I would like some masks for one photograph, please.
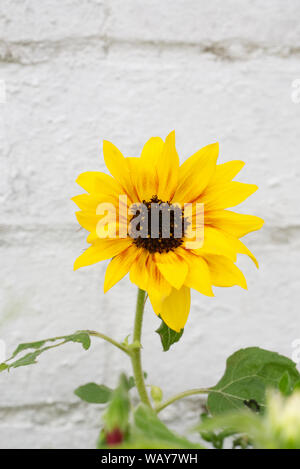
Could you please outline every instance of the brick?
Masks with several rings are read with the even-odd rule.
[[[26,42],[57,41],[70,38],[91,37],[97,35],[102,34],[104,25],[106,18],[106,9],[105,2],[101,0],[64,0],[63,2],[58,0],[45,0],[41,2],[37,0],[24,1],[20,0],[2,0],[0,8],[0,39],[10,42]]]
[[[208,2],[204,0],[166,0],[162,2],[158,0],[130,0],[126,2],[119,0],[113,0],[109,2],[110,11],[107,26],[107,34],[113,38],[146,41],[152,41],[156,43],[163,41],[174,43],[193,43],[219,47],[226,46],[226,41],[234,47],[239,47],[239,44],[246,49],[258,44],[262,46],[297,47],[300,37],[300,27],[297,19],[300,13],[299,4],[295,1],[291,0],[283,2],[279,0],[268,0],[264,2],[247,0],[243,2],[232,0],[225,2],[221,0],[212,0]]]
[[[297,339],[299,292],[299,177],[299,106],[291,100],[292,82],[299,77],[299,6],[297,0],[237,1],[137,1],[105,0],[24,2],[2,0],[0,10],[0,80],[6,80],[6,102],[0,103],[0,151],[1,157],[0,220],[1,295],[0,339],[5,340],[9,353],[20,342],[70,333],[78,329],[96,329],[121,340],[131,333],[135,301],[135,287],[125,278],[105,296],[102,290],[106,263],[73,272],[73,261],[85,248],[86,233],[78,228],[74,215],[75,207],[70,198],[81,191],[74,181],[79,173],[88,170],[105,170],[101,149],[102,139],[113,141],[127,156],[138,155],[144,142],[153,135],[164,136],[175,127],[181,162],[202,146],[218,140],[220,144],[220,162],[241,159],[247,163],[238,180],[257,184],[260,190],[237,210],[257,214],[267,220],[263,230],[245,238],[245,242],[259,259],[259,271],[243,256],[238,261],[248,279],[248,292],[237,288],[215,289],[215,299],[193,293],[191,313],[182,340],[167,354],[162,352],[158,337],[154,332],[160,323],[148,303],[145,310],[143,362],[151,382],[162,387],[166,397],[188,388],[214,385],[223,373],[227,356],[239,348],[256,345],[292,356],[292,341]],[[131,372],[128,359],[108,344],[95,340],[87,353],[76,343],[44,354],[36,365],[1,374],[0,439],[3,448],[31,447],[92,448],[98,434],[102,410],[81,404],[72,393],[77,386],[92,381],[114,386],[120,371]],[[193,425],[201,401],[188,399],[161,414],[164,420],[180,433]],[[185,420],[178,420],[178,414],[186,415]]]

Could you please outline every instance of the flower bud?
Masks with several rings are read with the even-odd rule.
[[[156,404],[158,404],[162,401],[163,395],[163,393],[160,387],[156,386],[151,386],[151,396],[153,400]]]
[[[113,434],[117,428],[121,432],[125,432],[128,426],[129,412],[130,408],[130,404],[128,392],[128,381],[125,375],[121,375],[118,386],[113,392],[107,408],[103,416],[105,434]]]
[[[106,444],[110,447],[117,445],[119,445],[123,442],[124,438],[124,434],[123,433],[119,428],[115,428],[114,430],[105,434],[105,438]]]
[[[266,417],[265,416],[267,429],[270,433],[274,442],[276,442],[276,447],[282,449],[300,449],[300,391],[295,391],[292,395],[286,398],[279,393],[271,393],[268,397],[268,403]]]

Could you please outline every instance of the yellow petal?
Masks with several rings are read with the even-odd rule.
[[[149,276],[147,268],[147,262],[149,257],[149,253],[145,250],[141,249],[138,254],[130,269],[130,281],[136,285],[141,289],[147,291],[149,280]]]
[[[148,281],[147,292],[150,293],[159,295],[161,299],[162,298],[168,296],[170,293],[172,288],[169,282],[165,278],[160,271],[157,266],[153,255],[150,255],[148,259],[147,265],[146,267],[148,271]]]
[[[205,223],[221,229],[229,234],[230,234],[239,238],[253,231],[260,229],[264,225],[264,220],[256,216],[248,215],[241,214],[226,210],[214,210],[216,211],[205,212]]]
[[[87,242],[93,244],[100,239],[109,239],[124,238],[128,236],[120,236],[120,230],[122,230],[122,233],[126,233],[127,225],[115,221],[109,222],[102,222],[102,220],[98,220],[96,225],[90,231],[90,233],[87,238]],[[87,227],[84,228],[88,229]]]
[[[118,282],[128,273],[130,268],[136,257],[138,252],[135,246],[130,246],[130,247],[113,258],[110,262],[106,270],[104,285],[104,294],[113,286]]]
[[[239,240],[237,240],[237,251],[238,253],[248,255],[253,262],[256,266],[258,269],[259,267],[259,266],[258,262],[256,258],[248,248]]]
[[[103,228],[111,225],[117,227],[126,227],[127,231],[127,224],[122,222],[120,224],[115,212],[108,212],[103,215],[99,215],[89,212],[83,211],[79,211],[75,213],[76,217],[80,225],[88,231],[92,232],[94,231],[98,231],[98,237],[103,237],[99,235],[100,232],[104,234]],[[117,236],[117,231],[116,234]]]
[[[163,140],[159,137],[151,137],[146,143],[143,148],[140,158],[132,158],[128,162],[135,165],[132,168],[131,174],[139,197],[139,201],[145,200],[148,201],[158,192],[158,184],[157,163],[161,157],[164,145]]]
[[[188,316],[190,308],[190,289],[184,286],[178,290],[173,288],[169,296],[162,300],[164,301],[159,301],[158,298],[154,298],[149,292],[149,298],[156,314],[160,316],[170,329],[179,332],[183,329],[186,323]]]
[[[100,172],[93,172],[89,171],[83,173],[79,175],[76,181],[80,186],[88,192],[93,195],[102,194],[107,194],[105,195],[113,194],[118,197],[118,195],[123,193],[122,189],[119,183],[110,176],[104,173]]]
[[[217,142],[201,149],[189,158],[180,166],[179,173],[179,181],[178,186],[173,198],[173,202],[188,203],[194,201],[204,190],[213,176],[215,171],[219,150],[219,146]]]
[[[188,266],[186,262],[179,256],[175,252],[170,251],[170,252],[161,254],[157,253],[155,255],[155,260],[158,268],[161,273],[166,280],[176,289],[180,289],[184,283],[186,277],[188,272]]]
[[[165,142],[163,148],[161,155],[157,162],[157,170],[159,182],[158,185],[158,198],[166,202],[172,199],[176,189],[178,181],[179,165],[179,158],[175,146],[175,133],[173,130],[167,137]]]
[[[124,170],[127,171],[126,165],[125,158],[118,148],[109,141],[103,141],[103,148],[104,160],[107,167],[111,175],[122,185],[123,180]]]
[[[77,258],[74,264],[74,270],[77,270],[78,268],[94,264],[96,263],[113,257],[129,247],[133,240],[127,239],[105,239],[101,240],[99,239],[95,244],[90,247],[82,254]]]
[[[223,255],[229,258],[233,261],[236,261],[236,257],[237,251],[235,239],[233,239],[221,231],[215,228],[208,226],[204,226],[204,241],[203,246],[199,249],[194,250],[197,254],[206,253],[216,254],[219,255]]]
[[[132,283],[136,284],[139,288],[155,295],[159,295],[160,298],[162,298],[170,293],[171,289],[171,285],[167,282],[158,269],[155,262],[152,254],[149,254],[145,249],[141,249],[139,254],[136,258],[131,267],[130,272],[130,279]]]
[[[206,212],[210,210],[218,210],[235,206],[241,203],[258,189],[257,185],[250,184],[246,184],[238,182],[233,181],[228,183],[209,186],[206,189],[203,195],[199,199],[200,202],[204,203],[205,211]]]
[[[185,281],[185,285],[198,291],[203,294],[207,296],[214,296],[212,289],[212,283],[209,269],[206,261],[201,257],[192,253],[188,253],[186,259],[189,265],[189,270]]]
[[[97,224],[101,217],[96,215],[97,214],[91,214],[88,212],[76,212],[75,214],[78,221],[80,225],[88,231],[92,231],[97,229],[96,228]]]
[[[221,287],[230,287],[236,285],[240,286],[245,289],[247,289],[247,283],[245,277],[241,271],[233,262],[223,256],[207,255],[206,254],[205,258],[208,264],[210,272],[213,285]]]
[[[147,293],[153,309],[156,315],[160,316],[161,309],[162,303],[166,295],[164,295],[160,293],[156,290],[150,290],[148,289]],[[172,290],[172,286],[171,289],[169,292],[169,294],[170,294]]]
[[[192,251],[200,255],[205,255],[206,253],[224,256],[231,260],[232,262],[236,262],[237,254],[245,254],[249,256],[258,268],[258,263],[255,257],[247,247],[238,239],[219,229],[214,228],[209,226],[205,226],[204,231],[204,243],[202,248],[197,250]]]
[[[81,210],[90,211],[95,213],[97,208],[99,204],[99,199],[95,197],[88,194],[81,194],[76,196],[71,199]]]
[[[153,195],[157,194],[158,188],[158,180],[156,170],[148,160],[145,164],[140,158],[134,157],[126,158],[130,171],[132,184],[137,194],[136,202],[141,202],[144,200],[149,201]]]
[[[123,190],[122,194],[126,193],[130,197],[131,201],[136,201],[136,195],[132,186],[129,168],[125,158],[117,147],[110,142],[104,140],[103,145],[103,150],[105,163],[108,169],[111,174],[119,183],[122,186]]]
[[[214,175],[211,181],[211,184],[228,182],[232,180],[241,170],[244,166],[246,164],[242,161],[238,160],[232,160],[234,161],[227,162],[216,166],[216,170]]]
[[[148,140],[144,146],[140,157],[143,163],[155,168],[158,161],[161,155],[164,145],[164,144],[163,140],[159,137],[153,137]]]

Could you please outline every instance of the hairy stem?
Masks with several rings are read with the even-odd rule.
[[[171,404],[181,399],[192,395],[201,394],[207,394],[211,391],[208,389],[202,388],[204,389],[194,389],[182,392],[172,397],[156,407],[156,412],[158,413],[164,409]]]
[[[94,331],[90,331],[90,330],[86,332],[91,336],[94,336],[102,339],[110,343],[124,352],[129,355],[130,353],[126,346],[124,346],[120,343],[109,337],[104,334]]]
[[[141,401],[142,402],[150,407],[151,405],[147,392],[144,380],[144,377],[141,362],[141,344],[140,346],[141,339],[142,325],[144,309],[145,299],[146,292],[140,289],[138,289],[135,320],[134,326],[133,339],[133,343],[137,346],[133,348],[130,353],[136,387],[138,391]]]

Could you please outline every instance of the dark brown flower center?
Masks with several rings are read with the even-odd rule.
[[[181,208],[177,205],[173,205],[169,202],[165,202],[161,200],[155,195],[148,201],[143,200],[142,204],[135,204],[132,208],[133,215],[130,222],[129,234],[133,239],[134,244],[147,250],[151,253],[162,253],[171,251],[183,244],[183,237],[187,223],[184,218]]]

